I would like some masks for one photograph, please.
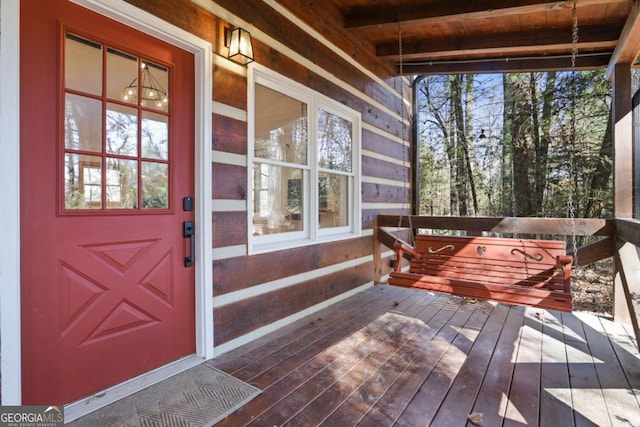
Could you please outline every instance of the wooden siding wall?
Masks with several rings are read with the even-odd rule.
[[[133,4],[212,43],[216,52],[213,68],[212,200],[213,246],[212,250],[215,344],[217,351],[226,351],[289,321],[296,320],[296,313],[312,310],[328,300],[373,283],[373,220],[378,213],[393,214],[408,213],[409,188],[402,183],[409,178],[409,163],[408,132],[408,121],[403,125],[401,118],[409,116],[407,103],[403,116],[399,87],[408,82],[393,76],[394,71],[376,60],[372,50],[364,44],[353,44],[341,29],[340,16],[327,2],[318,3],[317,10],[307,2],[259,0],[154,0],[127,0]],[[362,237],[251,256],[247,255],[247,181],[248,177],[247,138],[247,85],[246,68],[232,63],[223,57],[222,35],[227,23],[222,16],[234,26],[242,26],[251,32],[256,62],[352,108],[362,114]],[[406,99],[411,99],[408,87],[403,92]],[[336,53],[336,46],[349,54]]]

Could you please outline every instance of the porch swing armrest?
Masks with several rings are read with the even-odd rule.
[[[570,283],[571,273],[571,268],[573,261],[573,256],[569,255],[558,255],[556,259],[556,269],[563,271],[564,287],[564,293],[571,293]]]
[[[400,242],[397,242],[393,245],[396,252],[396,261],[394,267],[394,272],[400,272],[402,267],[402,261],[405,252],[411,255],[416,258],[420,258],[420,254],[412,247],[404,243]]]

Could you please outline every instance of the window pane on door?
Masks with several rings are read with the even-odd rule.
[[[295,231],[299,231],[303,229],[305,199],[303,177],[303,170],[299,169],[265,164],[254,164],[254,194],[253,235],[262,235]]]
[[[67,93],[65,97],[65,148],[70,149],[83,151],[102,152],[102,106],[100,101],[95,99],[74,94]]]
[[[168,143],[169,139],[168,120],[167,116],[155,113],[145,111],[142,115],[142,156],[146,158],[164,160],[168,160]]]
[[[65,84],[66,88],[98,96],[102,95],[102,45],[85,39],[72,34],[67,34],[65,40]]]
[[[65,196],[64,200],[66,209],[102,209],[102,159],[98,156],[93,156],[68,153],[65,156]]]
[[[137,127],[138,113],[137,109],[120,105],[118,104],[110,103],[107,105],[106,118],[106,152],[110,154],[116,154],[126,156],[137,156],[138,150],[138,132]]]
[[[137,58],[120,51],[108,47],[106,60],[107,68],[107,76],[106,80],[107,94],[108,98],[133,104],[137,104],[138,100],[137,94],[138,94],[137,82],[138,76],[138,62]]]
[[[112,209],[133,209],[137,208],[138,200],[138,162],[134,160],[128,160],[117,158],[107,158],[106,184],[107,208]]]
[[[168,198],[168,184],[169,180],[168,171],[168,165],[163,163],[149,162],[142,162],[142,186],[143,190],[142,199],[142,207],[145,209],[166,209],[169,207]]]
[[[149,62],[142,62],[141,81],[139,91],[140,105],[144,107],[151,108],[165,112],[168,110],[168,69],[159,65]]]

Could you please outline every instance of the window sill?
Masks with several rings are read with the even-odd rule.
[[[319,236],[316,240],[306,239],[300,239],[263,243],[255,243],[249,247],[249,255],[254,255],[278,251],[282,250],[286,250],[315,245],[331,242],[351,239],[360,237],[362,233],[355,233],[349,232],[347,233],[334,234],[323,236]]]

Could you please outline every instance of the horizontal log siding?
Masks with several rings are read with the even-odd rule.
[[[215,199],[247,200],[247,168],[243,166],[231,165],[220,163],[215,163],[215,155],[212,167],[212,192],[214,200]]]
[[[217,248],[245,244],[247,240],[247,215],[245,211],[233,211],[229,212],[214,212],[212,216],[213,230],[213,247]]]
[[[401,203],[404,201],[408,200],[409,194],[409,189],[398,186],[364,182],[362,185],[362,199],[363,203]]]
[[[247,154],[247,124],[246,122],[223,116],[215,113],[212,118],[213,135],[212,140],[212,148],[216,150],[231,153],[245,155]]]
[[[213,265],[214,297],[230,292],[238,291],[246,288],[333,265],[342,262],[356,259],[371,255],[373,244],[373,236],[366,236],[360,238],[328,243],[257,255],[219,260],[215,260]]]
[[[408,164],[407,167],[403,167],[394,163],[379,159],[366,156],[362,156],[362,173],[364,176],[368,176],[392,180],[398,181],[400,184],[410,175]]]
[[[247,81],[246,76],[235,73],[223,67],[214,65],[213,72],[213,99],[214,101],[229,105],[245,111],[247,104]]]
[[[366,67],[368,71],[361,69],[279,13],[262,0],[212,0],[212,10],[220,6],[253,26],[253,45],[256,62],[341,103],[361,113],[363,122],[362,149],[366,151],[363,161],[362,202],[380,205],[401,203],[409,197],[409,191],[401,185],[407,174],[397,163],[409,158],[409,149],[399,141],[408,139],[409,126],[400,121],[402,103],[394,89],[400,86],[400,80],[391,76],[396,72],[388,65],[378,61],[372,47],[352,42],[347,33],[335,31],[342,26],[337,12],[330,3],[323,3],[316,19],[306,3],[282,2],[312,28]],[[231,294],[231,302],[214,309],[215,344],[220,345],[372,281],[373,277],[373,263],[363,259],[372,255],[373,237],[368,235],[358,238],[256,255],[214,259],[212,284],[214,297]],[[212,123],[211,147],[214,151],[212,169],[212,198],[216,207],[216,201],[247,200],[247,183],[251,165],[242,166],[242,156],[248,160],[247,123],[235,112],[248,114],[246,69],[235,65],[228,66],[223,57],[216,57],[213,62],[213,86],[212,101],[216,103]],[[212,43],[215,52],[224,54],[222,46],[223,28],[230,26],[227,22],[189,0],[128,0],[133,4]],[[236,254],[247,245],[248,226],[246,210],[230,211],[214,209],[212,216],[213,247],[219,255],[228,247]],[[281,280],[295,280],[295,276],[324,268],[333,272],[280,289],[254,296],[250,288]],[[363,212],[363,229],[371,229],[376,213],[398,214],[396,209],[370,210]],[[279,45],[270,46],[263,33],[305,59],[300,61],[286,51],[278,51]],[[363,263],[336,271],[330,266],[362,258]],[[230,112],[226,115],[225,107],[231,107]],[[225,157],[226,152],[237,157]]]
[[[214,312],[215,338],[215,345],[219,345],[298,312],[355,288],[371,280],[373,268],[373,261],[310,280],[272,292],[243,300],[218,308]]]
[[[362,149],[373,151],[386,156],[399,159],[410,159],[409,147],[368,129],[362,129]]]

